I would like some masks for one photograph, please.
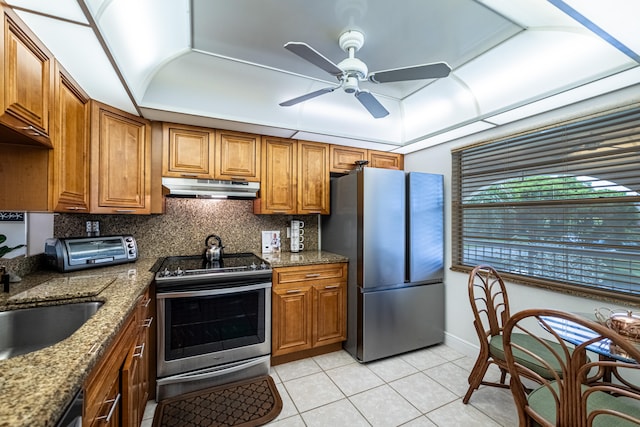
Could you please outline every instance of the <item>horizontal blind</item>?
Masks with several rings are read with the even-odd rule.
[[[640,109],[633,109],[457,150],[452,153],[452,258],[454,267],[471,267],[484,263],[491,264],[500,271],[519,276],[557,284],[629,295],[640,295]]]

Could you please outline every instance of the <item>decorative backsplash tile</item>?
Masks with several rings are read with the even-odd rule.
[[[282,242],[282,250],[288,251],[290,243],[286,236],[286,229],[292,219],[303,219],[306,225],[305,250],[318,250],[318,215],[253,215],[253,204],[252,200],[227,200],[176,198],[166,198],[166,213],[162,215],[102,215],[64,214],[56,215],[54,225],[54,237],[71,237],[84,236],[86,232],[86,221],[100,221],[100,231],[102,235],[119,234],[131,234],[137,239],[140,257],[158,257],[172,255],[190,255],[203,253],[207,236],[215,234],[221,237],[226,253],[249,252],[261,252],[261,231],[266,230],[279,230]]]

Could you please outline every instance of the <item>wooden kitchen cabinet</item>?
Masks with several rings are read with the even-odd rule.
[[[215,179],[224,180],[257,182],[260,181],[261,161],[261,136],[252,134],[222,130],[215,130],[215,158],[214,173]]]
[[[297,214],[297,140],[262,136],[262,147],[261,170],[261,181],[260,198],[254,201],[254,214]]]
[[[269,137],[262,137],[262,165],[260,198],[254,201],[254,214],[326,214],[330,212],[329,203],[330,180],[329,169],[329,145],[321,143]]]
[[[163,163],[162,176],[169,177],[188,177],[208,179],[214,179],[214,155],[215,133],[213,129],[169,123],[163,123],[162,127]]]
[[[391,169],[400,170],[404,169],[403,154],[385,152],[373,150],[368,150],[367,156],[370,164],[366,165],[370,167]]]
[[[298,141],[297,190],[297,214],[330,214],[330,181],[329,162],[330,158],[329,145],[323,143],[319,143],[306,141]]]
[[[347,263],[342,263],[275,268],[273,274],[272,303],[272,365],[336,350],[346,338],[346,309]]]
[[[150,360],[149,342],[152,331],[152,300],[149,289],[137,301],[136,308],[131,314],[109,348],[85,381],[85,396],[83,412],[83,427],[109,425],[107,426],[139,427],[150,393],[149,373],[150,369]]]
[[[89,209],[89,178],[90,106],[90,98],[61,66],[56,60],[55,67],[55,100],[53,112],[53,128],[52,135],[53,149],[50,154],[50,161],[52,204],[52,209],[57,212],[82,212],[87,213]]]
[[[330,147],[330,172],[333,173],[347,174],[356,168],[356,161],[367,160],[367,149],[335,145],[331,144]]]
[[[347,174],[356,168],[356,161],[367,160],[369,163],[365,166],[369,167],[404,170],[403,154],[392,153],[374,150],[336,145],[331,145],[330,149],[331,151],[330,169],[331,173]]]
[[[151,349],[150,342],[150,333],[153,320],[150,310],[151,299],[148,290],[139,300],[137,307],[136,320],[137,327],[134,331],[135,339],[122,368],[121,376],[123,403],[123,409],[122,426],[139,427],[143,417],[146,404],[149,399],[149,391],[150,353]]]
[[[53,104],[54,70],[52,54],[9,7],[3,5],[3,30],[0,34],[0,92],[0,124],[5,125],[0,128],[0,142],[35,144],[47,148],[51,148],[49,113]]]
[[[150,123],[144,119],[92,100],[91,127],[91,151],[90,168],[91,174],[90,207],[91,213],[118,214],[151,214],[151,150]]]
[[[127,320],[122,330],[116,337],[97,366],[92,371],[85,382],[85,392],[82,422],[84,427],[96,426],[100,425],[121,426],[123,396],[120,384],[120,374],[123,363],[135,341],[137,326],[135,322],[136,317],[134,312]]]

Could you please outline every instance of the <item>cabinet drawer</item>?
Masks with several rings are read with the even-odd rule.
[[[320,280],[330,279],[333,281],[346,281],[346,264],[342,263],[335,263],[337,264],[315,265],[295,267],[277,268],[274,270],[275,278],[274,283],[275,285],[286,284],[297,282],[313,281],[316,282]]]

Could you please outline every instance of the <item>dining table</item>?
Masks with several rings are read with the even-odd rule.
[[[544,322],[544,327],[548,329],[552,329],[561,339],[577,346],[601,336],[586,326],[579,324],[567,319],[550,316],[541,316],[539,321]],[[640,364],[640,361],[633,359],[623,350],[607,339],[600,339],[589,344],[585,347],[587,351],[594,353],[601,360],[618,360],[624,362],[636,364]],[[586,378],[586,383],[591,383],[597,381],[603,381],[610,382],[613,376],[628,386],[640,392],[640,386],[625,379],[621,373],[614,367],[609,367],[605,366],[593,375]],[[577,315],[585,318],[592,322],[601,324],[594,315],[587,313],[573,313]],[[640,348],[640,341],[624,337],[627,339]],[[585,355],[585,362],[590,357]]]

